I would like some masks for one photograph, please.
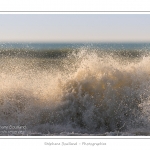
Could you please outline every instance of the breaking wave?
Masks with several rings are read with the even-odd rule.
[[[1,57],[0,62],[0,125],[24,125],[27,127],[27,131],[32,133],[35,132],[44,134],[53,133],[71,132],[80,133],[99,134],[115,132],[128,132],[135,131],[142,132],[149,131],[150,125],[150,77],[150,57],[148,54],[144,55],[131,57],[128,54],[127,56],[103,52],[84,50],[81,50],[70,53],[66,56],[61,58],[43,58],[36,57],[32,58],[24,57]]]

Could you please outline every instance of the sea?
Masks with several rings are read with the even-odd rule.
[[[150,43],[0,43],[0,136],[7,136],[17,135],[24,136],[33,135],[42,136],[144,136],[150,136],[150,49]]]

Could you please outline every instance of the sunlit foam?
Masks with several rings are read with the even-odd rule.
[[[43,133],[54,132],[70,132],[72,131],[84,133],[102,133],[120,131],[128,131],[132,129],[149,129],[150,122],[149,121],[149,113],[150,69],[148,65],[150,62],[150,56],[141,57],[137,59],[126,59],[124,62],[121,56],[115,56],[109,53],[102,54],[92,51],[91,52],[84,49],[71,54],[64,58],[55,59],[33,58],[1,58],[0,71],[0,121],[1,125],[26,125],[29,130]]]

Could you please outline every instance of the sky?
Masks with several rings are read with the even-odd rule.
[[[150,42],[150,14],[120,14],[0,14],[0,42]]]

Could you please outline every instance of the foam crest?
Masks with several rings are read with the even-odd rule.
[[[11,124],[16,125],[26,125],[29,131],[35,131],[43,133],[51,132],[52,133],[68,132],[93,133],[100,133],[122,131],[128,131],[133,129],[149,129],[150,125],[149,119],[150,89],[150,70],[148,66],[150,62],[150,56],[143,56],[137,59],[127,59],[123,61],[122,57],[107,53],[103,54],[96,51],[82,50],[73,52],[66,57],[61,59],[28,58],[2,58],[0,77],[0,121],[1,125],[7,125]]]

